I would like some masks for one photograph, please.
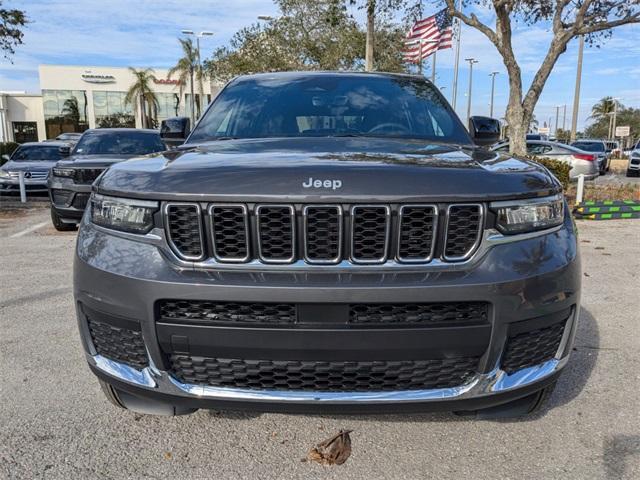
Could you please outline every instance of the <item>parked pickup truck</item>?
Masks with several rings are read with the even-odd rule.
[[[581,271],[575,229],[558,181],[541,165],[480,147],[496,143],[500,126],[492,119],[472,117],[469,134],[438,90],[423,77],[378,73],[302,73],[255,74],[234,79],[223,89],[191,132],[187,118],[168,119],[160,128],[164,141],[176,146],[173,150],[115,164],[98,178],[80,226],[74,270],[74,288],[79,327],[87,361],[112,404],[140,412],[181,415],[202,408],[297,412],[390,412],[442,409],[491,415],[526,414],[539,408],[568,362],[579,313]]]

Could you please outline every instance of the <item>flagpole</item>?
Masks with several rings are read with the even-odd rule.
[[[458,76],[460,53],[461,24],[461,20],[457,18],[457,26],[456,51],[454,68],[454,72],[452,92],[452,106],[454,110],[456,109],[457,93]],[[458,5],[458,10],[461,11],[462,7],[462,0],[459,0]]]
[[[433,53],[433,59],[431,77],[431,81],[435,86],[435,80],[436,64],[436,60],[437,48]]]
[[[423,42],[422,39],[419,39],[419,74],[422,75],[423,75],[423,65],[422,50],[422,46]]]

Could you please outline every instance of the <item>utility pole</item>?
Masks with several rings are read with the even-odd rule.
[[[491,93],[490,112],[490,117],[493,118],[494,105],[494,101],[495,81],[495,76],[500,73],[499,72],[495,71],[493,72],[488,75],[492,77],[491,89]]]
[[[584,45],[584,35],[580,36],[578,56],[577,65],[577,69],[575,87],[573,109],[570,142],[574,142],[576,139],[577,125],[577,121],[579,109],[580,91]]]
[[[558,138],[558,130],[559,116],[559,112],[560,106],[556,106],[555,108],[556,108],[555,127],[555,135],[556,141]]]
[[[562,126],[563,131],[566,131],[566,109],[567,105],[565,103],[563,106],[563,128]]]
[[[472,84],[473,64],[478,63],[477,59],[471,58],[466,58],[465,61],[469,62],[469,68],[470,66],[469,75],[468,95],[467,110],[467,126],[468,126],[471,113]]]
[[[367,10],[367,27],[366,36],[365,59],[365,71],[373,71],[374,39],[375,14],[376,0],[367,0],[366,8]]]
[[[458,76],[459,65],[460,55],[460,44],[462,23],[461,23],[460,19],[456,19],[456,50],[455,59],[453,80],[452,93],[452,106],[454,111],[456,110],[457,98]],[[462,9],[462,0],[459,0],[457,8],[460,12]]]
[[[615,141],[615,134],[617,119],[617,98],[614,98],[614,103],[613,122],[611,139]]]

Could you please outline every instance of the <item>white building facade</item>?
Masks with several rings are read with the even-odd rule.
[[[0,141],[15,141],[20,143],[54,138],[62,132],[81,132],[89,128],[112,127],[142,127],[142,115],[139,106],[139,100],[125,103],[126,92],[134,82],[134,76],[128,68],[46,65],[40,65],[39,72],[41,95],[31,95],[23,93],[0,92]],[[154,69],[155,80],[151,85],[158,101],[157,111],[153,117],[154,126],[158,126],[161,120],[175,116],[191,116],[190,86],[185,84],[181,93],[180,85],[175,78],[169,80],[166,69]],[[204,81],[201,95],[197,81],[194,87],[196,119],[220,88]]]

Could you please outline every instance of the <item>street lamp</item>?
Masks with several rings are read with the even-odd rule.
[[[489,117],[493,118],[494,104],[494,100],[495,80],[495,76],[500,73],[496,71],[494,71],[489,74],[492,78],[491,88],[491,92],[490,113]]]
[[[469,120],[471,115],[471,108],[472,86],[473,63],[474,64],[479,62],[474,58],[466,58],[465,61],[469,62],[470,71],[469,72],[468,98],[467,109],[467,125],[469,124]]]
[[[272,21],[274,18],[273,16],[267,15],[258,15],[258,20],[268,21]]]
[[[207,36],[212,36],[215,34],[210,31],[202,31],[197,34],[192,30],[182,29],[181,33],[188,36],[195,36],[196,40],[196,52],[197,58],[198,68],[200,72],[202,71],[200,51],[200,38]],[[194,88],[193,67],[190,72],[190,83],[191,97],[190,101],[191,111],[191,119],[192,127],[195,123],[195,101]],[[203,98],[199,98],[199,109],[202,110],[203,104],[202,106]],[[201,95],[204,96],[204,92],[201,92]]]

